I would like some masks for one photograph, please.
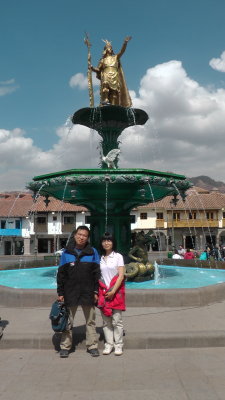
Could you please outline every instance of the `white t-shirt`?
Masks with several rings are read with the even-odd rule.
[[[118,267],[124,266],[124,262],[123,257],[120,253],[113,252],[109,254],[106,258],[106,256],[102,256],[100,262],[101,275],[107,287],[109,287],[112,278],[118,274]]]
[[[183,257],[182,256],[178,254],[174,254],[172,257],[172,259],[183,259]]]

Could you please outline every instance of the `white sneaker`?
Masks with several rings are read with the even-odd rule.
[[[115,346],[114,355],[119,356],[123,354],[123,350],[121,346],[122,345],[117,345]]]
[[[113,346],[109,344],[105,344],[105,347],[102,354],[104,355],[108,355],[112,352],[113,348]]]

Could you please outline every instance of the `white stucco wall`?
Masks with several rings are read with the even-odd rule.
[[[52,235],[61,234],[62,232],[62,225],[61,223],[62,217],[60,213],[49,213],[48,216],[47,225],[48,223],[48,234],[54,234]],[[54,219],[55,216],[57,219],[56,221],[52,220]]]

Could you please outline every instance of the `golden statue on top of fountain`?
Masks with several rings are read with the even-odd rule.
[[[102,56],[97,67],[93,67],[93,66],[89,64],[89,68],[96,73],[96,77],[100,80],[100,104],[101,106],[109,104],[113,105],[117,105],[125,107],[131,107],[132,105],[131,99],[127,88],[123,71],[120,60],[126,49],[128,41],[131,41],[131,36],[127,36],[125,39],[121,49],[117,54],[114,53],[111,42],[104,40],[105,45]]]

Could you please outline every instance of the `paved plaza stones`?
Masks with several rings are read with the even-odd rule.
[[[122,399],[186,400],[225,400],[225,300],[204,306],[170,307],[129,307],[124,314],[125,338],[124,354],[120,357],[116,357],[112,354],[95,358],[90,357],[85,348],[85,326],[82,311],[78,309],[74,328],[75,348],[68,359],[60,359],[58,351],[59,336],[53,334],[49,318],[50,307],[12,307],[0,306],[1,325],[4,329],[0,345],[0,399],[5,400],[59,400],[75,399],[80,400]],[[103,348],[102,322],[99,310],[97,310],[97,330],[100,337],[99,345],[101,352]]]
[[[1,370],[0,391],[2,400],[95,400],[104,400],[108,398],[112,400],[190,400],[224,400],[225,386],[225,348],[207,348],[203,349],[125,350],[123,357],[116,357],[114,355],[91,358],[85,351],[78,350],[67,359],[60,359],[56,352],[49,350],[27,350],[19,349],[0,351],[0,366]]]

